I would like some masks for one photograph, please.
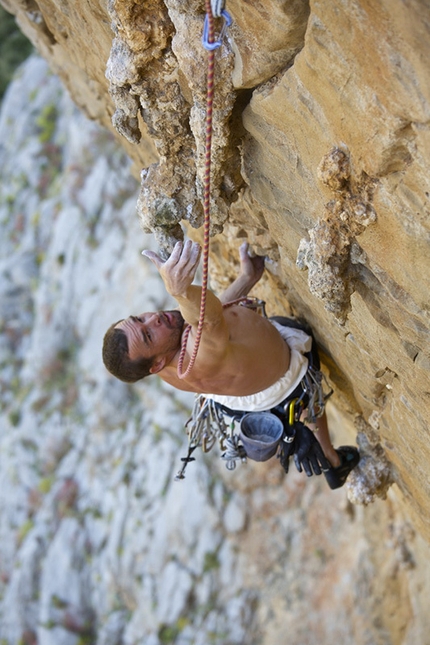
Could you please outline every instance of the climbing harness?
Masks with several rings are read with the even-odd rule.
[[[303,399],[296,398],[283,402],[283,406],[279,406],[268,412],[257,412],[253,413],[226,411],[223,406],[199,394],[196,397],[191,415],[185,425],[188,436],[188,455],[181,459],[183,466],[176,476],[175,480],[181,480],[185,478],[185,471],[188,464],[196,459],[190,455],[199,447],[205,452],[209,452],[218,440],[221,453],[221,459],[226,462],[226,469],[235,470],[237,460],[246,464],[247,457],[259,461],[266,460],[253,457],[246,438],[240,428],[241,421],[247,416],[254,416],[256,421],[262,421],[262,415],[269,415],[282,420],[284,424],[284,433],[275,444],[279,446],[279,459],[284,470],[288,471],[288,460],[294,451],[295,432],[298,425],[305,425],[299,420],[303,409]],[[312,379],[312,396],[318,400],[318,413],[321,417],[326,402],[333,391],[324,394],[320,379]],[[304,378],[301,383],[302,387],[309,387]],[[276,452],[276,448],[270,452],[268,458]],[[308,412],[308,417],[317,418]],[[268,447],[262,444],[261,450]]]
[[[189,334],[192,326],[187,326],[184,333],[178,363],[177,372],[180,379],[186,378],[193,368],[200,343],[203,329],[206,305],[208,282],[209,248],[210,227],[211,157],[214,84],[215,50],[220,47],[227,28],[232,21],[230,16],[224,8],[223,0],[205,0],[205,18],[202,42],[208,53],[207,84],[206,113],[205,148],[205,162],[203,203],[204,219],[204,235],[202,259],[202,287],[199,319],[192,353],[187,368],[183,372],[183,366]],[[224,23],[219,38],[215,41],[214,17],[223,17]]]

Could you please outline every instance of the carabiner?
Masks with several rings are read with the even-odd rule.
[[[232,19],[230,15],[224,8],[221,12],[221,15],[224,19],[224,23],[219,36],[218,40],[213,42],[209,42],[209,21],[208,14],[205,15],[204,27],[203,31],[202,42],[203,46],[209,51],[212,51],[220,47],[225,34],[227,29],[232,23]]]
[[[290,427],[292,427],[293,426],[296,419],[295,418],[295,405],[298,399],[296,398],[292,399],[289,405],[289,418],[288,422]]]

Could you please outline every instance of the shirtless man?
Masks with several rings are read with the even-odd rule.
[[[123,381],[133,382],[150,374],[157,374],[163,380],[180,390],[198,393],[210,393],[207,397],[223,402],[223,396],[247,402],[267,393],[272,395],[278,384],[283,384],[295,361],[300,363],[296,369],[297,378],[290,391],[299,383],[307,368],[307,359],[303,359],[302,353],[291,348],[293,344],[285,341],[280,332],[280,327],[246,307],[235,305],[226,308],[222,305],[247,295],[260,278],[264,270],[264,258],[258,256],[250,258],[247,244],[242,245],[240,251],[240,272],[236,279],[219,298],[208,290],[203,331],[195,363],[189,375],[184,378],[179,377],[177,371],[185,320],[192,327],[187,341],[184,370],[193,351],[200,310],[201,288],[192,284],[200,260],[201,246],[188,240],[184,243],[178,242],[168,260],[164,261],[153,251],[143,252],[154,264],[160,273],[167,291],[178,303],[180,311],[148,312],[119,321],[110,327],[105,336],[103,350],[103,360],[108,370]],[[315,435],[324,453],[320,462],[323,468],[331,464],[332,470],[342,466],[342,454],[334,449],[329,436],[326,419],[325,415],[316,421]],[[286,398],[276,390],[274,394],[279,400],[263,408],[267,410]],[[251,410],[262,409],[259,401]],[[248,410],[246,403],[239,409]]]

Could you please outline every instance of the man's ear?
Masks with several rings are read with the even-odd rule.
[[[151,367],[149,371],[152,374],[156,374],[158,373],[165,367],[166,363],[166,358],[164,357],[158,357],[160,358],[155,358]]]

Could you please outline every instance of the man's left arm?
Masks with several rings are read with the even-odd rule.
[[[238,277],[235,280],[219,297],[222,303],[226,304],[237,299],[248,295],[253,286],[259,281],[263,274],[265,265],[265,258],[262,256],[250,256],[249,251],[249,244],[245,242],[241,246],[239,251],[240,261],[240,269]]]

